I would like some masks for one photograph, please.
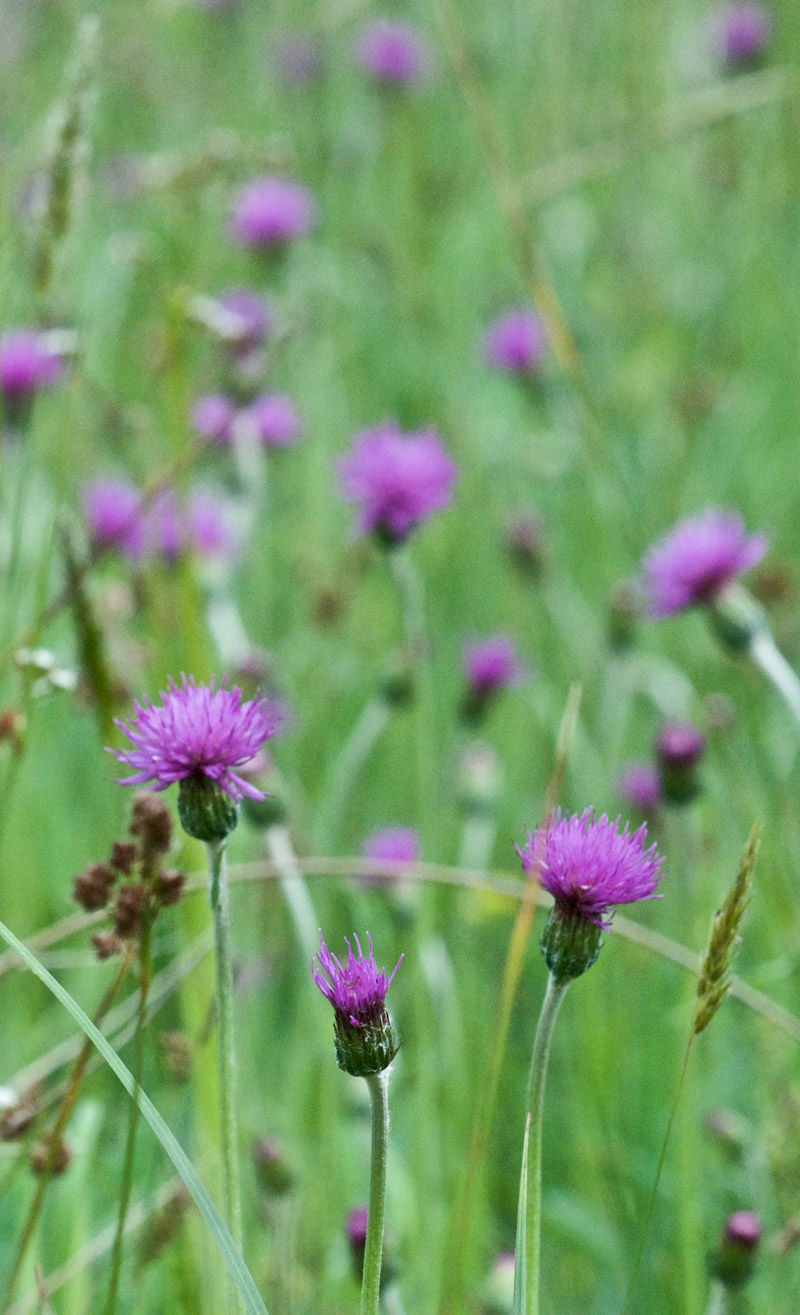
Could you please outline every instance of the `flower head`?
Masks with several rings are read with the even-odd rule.
[[[235,200],[231,217],[231,230],[234,238],[246,246],[265,247],[281,245],[308,232],[315,222],[315,207],[310,192],[303,186],[285,178],[268,176],[254,180],[240,190]]]
[[[402,863],[414,863],[420,858],[420,844],[418,835],[414,829],[407,827],[392,827],[372,832],[364,839],[363,852],[365,857],[379,862]]]
[[[209,442],[226,445],[232,442],[236,408],[230,397],[220,394],[205,394],[197,398],[192,409],[191,418],[192,428],[199,438]]]
[[[46,336],[31,330],[12,330],[0,335],[0,388],[6,401],[30,399],[40,389],[57,381],[61,372],[61,361],[59,355],[48,348]]]
[[[541,363],[546,347],[546,339],[543,325],[534,311],[526,307],[507,311],[497,318],[490,327],[484,339],[484,356],[489,365],[498,370],[512,373],[527,374],[535,371]]]
[[[265,796],[233,770],[246,764],[275,730],[276,720],[272,704],[264,698],[243,702],[240,688],[227,689],[224,683],[217,689],[213,677],[209,685],[198,685],[193,678],[182,675],[180,687],[169,678],[167,691],[161,693],[161,705],[134,702],[135,716],[127,723],[116,719],[116,724],[131,742],[134,748],[121,751],[109,749],[119,761],[134,769],[134,775],[120,780],[118,784],[137,785],[152,783],[157,791],[192,778],[204,778],[215,783],[237,804],[244,796],[261,801]]]
[[[103,546],[117,546],[127,558],[136,559],[143,554],[145,546],[144,526],[140,511],[141,495],[129,481],[106,478],[98,478],[83,487],[81,499],[91,539],[95,544]]]
[[[358,435],[352,448],[338,463],[339,478],[344,498],[359,504],[358,526],[363,535],[374,531],[391,543],[403,541],[413,529],[437,510],[449,505],[457,469],[433,430],[407,434],[392,423]]]
[[[768,45],[772,34],[772,24],[769,14],[761,4],[745,3],[730,3],[716,14],[713,25],[712,36],[715,49],[720,60],[730,68],[752,65],[758,61]]]
[[[549,825],[529,836],[527,845],[519,852],[525,873],[538,868],[541,883],[564,912],[580,916],[602,928],[610,924],[609,914],[614,906],[659,897],[657,890],[663,861],[658,855],[655,844],[646,849],[647,828],[645,822],[631,835],[627,822],[623,831],[619,831],[620,817],[613,822],[604,814],[597,820],[593,809],[588,808],[582,814],[562,815],[561,809],[554,810]]]
[[[655,766],[648,762],[631,761],[623,766],[616,781],[616,790],[619,796],[632,806],[643,812],[654,812],[663,801],[659,772]]]
[[[504,634],[498,634],[486,639],[465,644],[463,651],[464,670],[468,683],[476,693],[485,696],[507,687],[517,681],[521,675],[521,670],[511,638]]]
[[[220,302],[227,312],[238,318],[240,325],[239,331],[231,340],[232,346],[238,350],[249,350],[262,344],[270,335],[273,324],[273,316],[272,311],[263,297],[247,288],[232,288],[221,295]]]
[[[651,617],[665,617],[699,603],[711,604],[735,577],[756,565],[766,552],[767,540],[763,535],[747,536],[741,518],[737,513],[708,508],[700,515],[683,520],[649,550],[644,559],[644,587]]]
[[[421,36],[412,26],[402,22],[379,19],[368,24],[361,30],[356,49],[358,60],[363,70],[377,82],[389,86],[408,86],[417,83],[425,75],[430,63],[429,49]]]
[[[762,1232],[761,1220],[758,1215],[748,1210],[740,1210],[731,1215],[726,1222],[718,1249],[711,1259],[711,1268],[716,1278],[727,1288],[738,1288],[749,1280],[753,1273]]]
[[[302,424],[294,404],[288,396],[276,393],[259,395],[240,415],[240,424],[255,435],[264,447],[286,447],[294,445],[302,436]]]
[[[231,509],[206,489],[198,489],[191,497],[188,512],[188,528],[193,546],[198,555],[202,557],[229,558],[235,557],[240,547],[238,539],[231,526],[229,513]]]
[[[320,950],[316,957],[317,972],[312,972],[315,983],[334,1009],[336,1053],[339,1066],[355,1076],[365,1076],[382,1071],[389,1065],[397,1052],[398,1044],[385,1004],[387,991],[402,961],[402,956],[388,979],[385,970],[378,970],[374,957],[371,939],[368,934],[369,953],[364,955],[358,937],[354,937],[357,949],[356,955],[347,939],[348,957],[344,965],[329,950],[320,934]]]

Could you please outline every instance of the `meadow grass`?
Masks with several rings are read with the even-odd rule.
[[[789,0],[772,5],[775,32],[763,67],[727,76],[705,57],[708,10],[676,1],[582,7],[405,2],[390,9],[425,32],[435,61],[426,83],[411,93],[377,91],[354,64],[353,38],[374,7],[305,1],[210,11],[179,1],[13,4],[1,4],[3,103],[0,120],[2,329],[38,324],[77,330],[78,350],[61,383],[38,396],[26,434],[4,441],[0,495],[0,706],[24,714],[20,743],[0,742],[0,918],[23,939],[75,912],[70,882],[125,832],[129,801],[103,745],[120,743],[87,662],[85,618],[65,585],[64,534],[82,551],[81,486],[100,473],[229,491],[248,522],[246,549],[227,574],[188,558],[132,570],[111,552],[85,572],[85,602],[100,629],[118,717],[184,670],[201,680],[233,670],[237,633],[213,602],[234,600],[248,644],[270,654],[266,691],[287,702],[288,725],[268,746],[298,861],[353,859],[376,827],[417,826],[425,862],[446,865],[455,883],[362,884],[357,863],[307,878],[316,920],[331,945],[369,930],[380,966],[406,956],[388,1001],[403,1042],[393,1068],[387,1202],[387,1309],[434,1315],[452,1292],[453,1218],[492,1052],[517,897],[493,891],[490,874],[522,879],[513,846],[539,823],[571,685],[582,691],[559,798],[567,810],[621,811],[615,779],[625,759],[646,756],[665,717],[691,718],[708,737],[697,801],[659,814],[650,830],[665,858],[664,898],[630,911],[635,920],[700,955],[756,816],[764,834],[736,972],[747,983],[798,1015],[798,727],[759,671],[717,646],[699,609],[659,623],[634,618],[628,643],[614,643],[610,598],[656,536],[707,504],[739,509],[749,530],[768,533],[770,553],[752,579],[782,651],[798,666],[797,364],[798,26]],[[359,1294],[345,1235],[346,1212],[367,1200],[370,1123],[365,1086],[336,1069],[330,1016],[311,980],[308,947],[269,861],[264,835],[245,816],[230,841],[245,1258],[271,1315],[355,1311]],[[658,950],[611,933],[596,967],[566,998],[552,1044],[543,1140],[542,1315],[620,1315],[692,1019],[696,978]],[[647,1315],[703,1315],[710,1291],[706,1261],[731,1210],[756,1209],[768,1241],[738,1310],[793,1315],[800,1295],[800,1258],[779,1240],[800,1209],[798,1038],[732,997],[693,1047],[631,1308]],[[413,534],[406,548],[424,599],[426,680],[412,703],[391,705],[344,802],[335,802],[336,769],[353,727],[407,652],[403,607],[385,553],[355,534],[333,467],[356,433],[391,417],[411,431],[433,425],[460,468],[452,506]],[[90,1066],[66,1132],[72,1163],[49,1186],[12,1311],[38,1310],[35,1272],[72,1275],[50,1295],[57,1315],[103,1309],[128,1125],[128,1098],[105,1066]],[[270,452],[243,488],[229,451],[198,445],[187,423],[193,400],[222,382],[221,348],[186,312],[192,295],[215,296],[234,283],[268,293],[279,325],[262,384],[291,394],[306,429],[297,447]],[[200,1216],[184,1204],[168,1158],[141,1124],[117,1311],[222,1311],[225,1273]],[[514,1248],[528,1062],[547,974],[536,947],[543,916],[537,911],[514,1003],[485,1155],[472,1180],[459,1312],[479,1310],[494,1257]],[[150,1002],[141,1084],[221,1204],[212,963],[206,956]],[[479,733],[495,753],[499,779],[486,829],[464,840],[461,642],[500,630],[512,635],[527,676],[495,700]],[[48,152],[53,111],[69,93],[79,19],[99,18],[72,210],[46,286],[35,286],[35,186]],[[277,170],[311,188],[320,223],[281,258],[262,260],[230,242],[227,216],[238,185]],[[1,974],[0,1088],[76,1033],[73,1022],[29,972],[14,966]],[[534,386],[488,370],[479,345],[491,318],[534,294],[552,341]],[[200,885],[157,921],[153,945],[155,980],[210,937],[202,846],[178,833],[178,862]],[[27,1161],[52,1112],[24,1140],[0,1142],[0,1289],[35,1189]],[[85,927],[36,951],[91,1017],[120,964],[96,962]],[[309,85],[286,85],[274,66],[287,27],[316,33],[324,62]],[[509,560],[505,526],[520,511],[540,517],[547,550],[536,574]],[[259,1185],[251,1144],[274,1137],[291,1171],[291,1190],[276,1197]],[[14,659],[21,646],[47,648],[78,687],[58,690]],[[54,1062],[35,1092],[44,1104],[69,1070]],[[708,1133],[709,1114],[729,1110],[736,1137]],[[184,1038],[188,1068],[169,1062],[164,1036]],[[457,884],[474,865],[484,886]]]

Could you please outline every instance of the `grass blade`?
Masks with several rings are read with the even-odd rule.
[[[65,988],[58,982],[4,923],[0,921],[0,937],[12,948],[59,1001],[104,1058],[132,1099],[137,1100],[141,1112],[174,1165],[196,1204],[214,1239],[232,1279],[241,1295],[248,1315],[269,1315],[240,1253],[205,1187],[185,1153],[153,1104],[141,1089],[137,1090],[132,1074],[108,1042]]]
[[[530,1126],[530,1112],[526,1120],[521,1167],[516,1236],[513,1300],[512,1315],[525,1315],[527,1292],[526,1238],[527,1218],[528,1155]]]

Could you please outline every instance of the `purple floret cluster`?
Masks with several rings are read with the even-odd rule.
[[[464,671],[468,683],[475,692],[485,697],[497,691],[508,687],[521,679],[522,669],[517,657],[512,639],[506,634],[498,634],[485,639],[465,643],[463,650]]]
[[[216,783],[237,803],[245,796],[254,800],[263,800],[265,795],[234,770],[245,766],[277,728],[278,717],[274,705],[267,699],[260,698],[243,702],[240,688],[216,687],[213,677],[209,685],[198,685],[193,678],[182,675],[179,687],[169,678],[167,691],[161,693],[161,704],[134,702],[134,717],[129,722],[115,721],[134,747],[123,751],[109,750],[122,763],[134,769],[134,774],[119,781],[125,785],[151,785],[157,791],[188,778],[202,776]]]
[[[457,468],[433,430],[406,434],[392,423],[358,435],[351,450],[337,462],[342,496],[358,505],[358,529],[361,534],[375,533],[393,543],[399,543],[435,512],[449,506]]]
[[[762,534],[747,536],[741,517],[737,513],[709,508],[700,514],[683,520],[649,550],[643,561],[643,587],[650,615],[659,619],[696,605],[712,603],[731,581],[757,564],[766,552],[767,540]]]
[[[344,964],[329,950],[320,933],[320,950],[316,957],[318,971],[313,972],[313,978],[319,989],[345,1023],[355,1028],[374,1027],[381,1023],[384,1015],[386,994],[404,956],[402,955],[388,978],[384,969],[378,970],[372,947],[371,937],[367,934],[368,954],[363,953],[358,936],[354,937],[358,954],[354,954],[350,941],[346,939],[348,957]]]
[[[554,810],[549,825],[528,835],[528,843],[518,851],[526,875],[536,875],[562,911],[570,915],[579,915],[598,926],[607,927],[610,923],[610,913],[615,906],[660,897],[657,889],[663,863],[654,844],[645,850],[647,827],[644,823],[632,834],[627,823],[620,832],[621,817],[612,822],[605,813],[597,820],[593,808],[587,808],[582,814],[564,815],[559,808]]]
[[[231,235],[242,245],[253,248],[280,247],[310,231],[316,222],[316,207],[308,189],[290,179],[277,176],[265,176],[254,180],[243,186],[235,198],[230,221]]]

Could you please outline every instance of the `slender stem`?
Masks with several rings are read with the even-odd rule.
[[[397,587],[414,683],[414,706],[417,760],[418,820],[423,841],[423,849],[427,850],[426,840],[430,843],[435,805],[435,762],[434,731],[435,727],[434,698],[425,621],[423,585],[411,559],[407,545],[401,545],[392,549],[389,555],[390,567]]]
[[[763,627],[755,634],[750,643],[749,650],[750,657],[760,668],[783,698],[796,720],[800,723],[800,679],[778,648],[771,633]]]
[[[131,1099],[117,1223],[112,1252],[111,1268],[106,1305],[106,1315],[114,1315],[119,1284],[126,1219],[132,1191],[136,1136],[139,1117],[139,1099]],[[148,998],[152,979],[152,920],[147,912],[143,918],[139,943],[139,1002],[134,1043],[133,1074],[138,1094],[141,1084],[145,1043]]]
[[[664,1136],[642,1228],[642,1232],[634,1263],[628,1282],[622,1313],[624,1315],[629,1309],[645,1246],[647,1239],[671,1132],[677,1112],[695,1034],[693,1032],[688,1039]]]
[[[367,1230],[363,1269],[360,1315],[378,1315],[383,1243],[389,1120],[388,1095],[388,1083],[389,1069],[365,1078],[369,1089],[372,1107],[371,1162]]]
[[[10,1303],[41,1211],[47,1186],[52,1172],[62,1135],[74,1106],[87,1065],[93,1050],[93,1042],[86,1037],[76,1060],[67,1090],[64,1095],[59,1112],[50,1134],[50,1148],[46,1163],[42,1169],[34,1196],[26,1218],[0,1305],[0,1311],[5,1310]],[[128,972],[133,954],[133,946],[128,949],[115,977],[109,986],[94,1016],[95,1026],[99,1024],[111,1006]]]
[[[526,1227],[527,1315],[539,1315],[539,1288],[541,1245],[541,1218],[542,1134],[545,1084],[551,1043],[554,1027],[561,1003],[569,985],[569,981],[557,985],[551,973],[537,1024],[531,1060],[526,1108],[530,1121],[527,1217]]]
[[[709,1300],[705,1315],[725,1315],[728,1309],[727,1290],[724,1284],[717,1280],[713,1280],[709,1295]]]
[[[381,696],[375,696],[365,705],[342,748],[336,756],[324,791],[320,810],[319,841],[322,846],[335,845],[344,811],[356,781],[374,746],[388,723],[390,715],[390,704]]]
[[[225,841],[206,845],[209,868],[209,898],[212,912],[215,950],[215,989],[221,1150],[226,1221],[236,1246],[242,1250],[242,1233],[241,1187],[238,1152],[238,1125],[236,1095],[237,1075],[234,1023],[234,988],[231,946],[229,898]],[[230,1280],[228,1284],[228,1309],[233,1312],[243,1309]]]

